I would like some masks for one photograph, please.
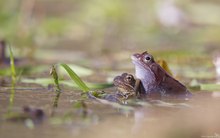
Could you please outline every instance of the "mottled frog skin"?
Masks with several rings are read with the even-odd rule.
[[[147,95],[146,94],[145,90],[140,80],[139,79],[135,79],[133,75],[126,73],[122,73],[124,74],[115,77],[114,80],[114,86],[117,88],[118,92],[119,93],[123,95],[128,98],[133,97],[139,98],[143,98]]]
[[[135,85],[136,81],[133,76],[133,75],[126,73],[122,73],[124,74],[115,77],[113,81],[114,82],[114,86],[117,88],[118,92],[125,96],[134,96],[136,94],[135,89]]]
[[[140,79],[143,85],[146,94],[158,94],[161,96],[183,97],[191,97],[192,95],[183,84],[178,81],[171,76],[157,63],[154,60],[153,56],[147,52],[144,52],[140,54],[139,53],[133,54],[131,57],[132,61],[135,66],[135,74],[138,79]]]

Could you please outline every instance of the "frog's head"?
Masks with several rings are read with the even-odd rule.
[[[149,68],[149,66],[153,63],[155,63],[153,56],[146,51],[140,54],[138,53],[132,55],[131,57],[132,61],[135,65],[139,65],[144,67],[145,68]]]
[[[126,94],[124,93],[134,92],[134,88],[136,80],[134,79],[133,75],[126,73],[122,73],[124,74],[115,77],[113,81],[114,81],[114,85],[118,90],[120,92]]]
[[[142,80],[148,78],[149,81],[154,80],[155,76],[151,68],[151,65],[155,63],[153,56],[146,51],[140,54],[138,53],[132,55],[131,57],[132,61],[135,66],[136,73],[136,77]]]

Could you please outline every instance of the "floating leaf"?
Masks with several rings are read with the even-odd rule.
[[[113,83],[92,83],[86,82],[87,86],[91,89],[101,89],[108,88],[113,86]],[[69,81],[62,81],[59,83],[73,87],[78,88],[76,84]]]
[[[200,83],[195,79],[193,79],[190,83],[189,85],[190,89],[196,90],[200,90]]]
[[[22,77],[21,82],[26,83],[32,83],[39,84],[45,87],[46,87],[50,84],[53,84],[53,80],[50,78],[39,78],[33,79],[23,78]]]
[[[212,91],[220,91],[220,84],[201,84],[200,86],[201,90]]]
[[[51,84],[53,84],[53,80],[50,78],[41,78],[31,79],[27,78],[23,78],[22,77],[21,82],[26,83],[32,83],[41,85],[45,87],[46,87]],[[108,88],[113,86],[113,83],[92,83],[86,82],[87,86],[92,89],[101,89]],[[59,84],[61,84],[65,85],[79,89],[81,88],[76,84],[69,80],[59,80]]]

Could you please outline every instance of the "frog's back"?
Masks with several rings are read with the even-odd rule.
[[[159,85],[159,87],[158,87],[162,96],[164,95],[166,96],[185,97],[191,97],[192,95],[184,85],[172,77],[168,76],[170,77],[165,77],[165,78]]]

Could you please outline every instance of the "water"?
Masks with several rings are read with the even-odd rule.
[[[5,138],[20,137],[52,137],[56,138],[65,137],[89,137],[100,138],[105,137],[109,138],[114,137],[193,137],[212,136],[218,134],[220,131],[219,114],[220,116],[220,98],[213,98],[211,93],[205,93],[203,92],[195,94],[193,99],[185,101],[158,101],[142,104],[142,106],[137,106],[130,110],[118,109],[91,99],[84,100],[86,107],[85,109],[77,108],[73,105],[80,100],[80,91],[66,89],[62,93],[59,101],[59,105],[55,112],[54,116],[52,118],[50,115],[52,107],[52,102],[55,95],[53,91],[40,87],[36,88],[33,90],[16,90],[13,112],[21,112],[23,106],[28,105],[31,107],[43,109],[45,111],[46,117],[41,124],[37,124],[32,128],[28,127],[28,123],[23,121],[17,122],[1,120],[0,127],[0,136]],[[1,119],[7,111],[9,92],[1,88],[0,95],[0,99],[1,103],[0,107]],[[106,91],[112,91],[115,89],[109,89]],[[82,113],[84,109],[86,113]]]

